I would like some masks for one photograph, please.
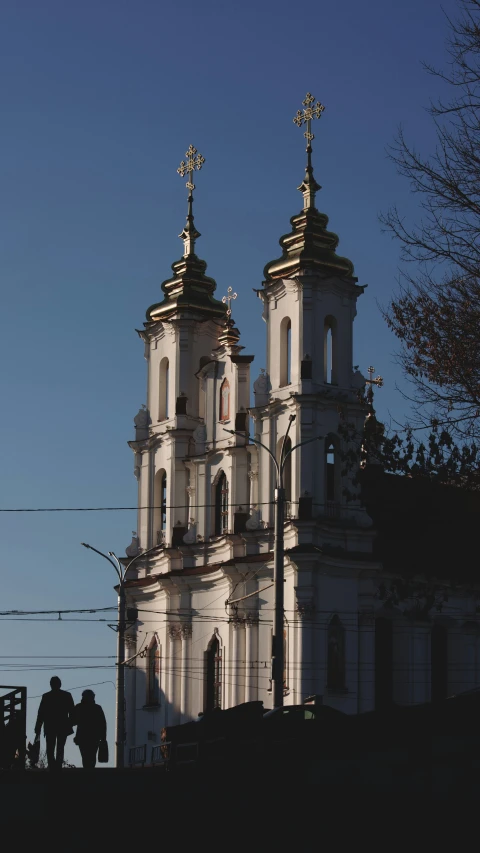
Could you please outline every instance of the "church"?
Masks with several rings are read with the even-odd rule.
[[[424,702],[477,686],[480,668],[477,616],[478,583],[466,571],[466,552],[445,544],[444,504],[426,493],[415,501],[406,481],[400,498],[397,481],[372,464],[358,477],[343,464],[348,441],[339,431],[339,412],[362,433],[366,419],[374,416],[371,387],[382,382],[370,370],[367,378],[353,366],[353,323],[364,288],[357,283],[352,262],[337,253],[338,237],[328,229],[328,217],[316,209],[318,187],[313,173],[311,121],[321,116],[324,107],[308,93],[294,123],[306,129],[306,169],[300,188],[304,208],[291,218],[291,231],[280,238],[281,258],[267,262],[257,294],[266,330],[266,369],[256,371],[251,395],[252,356],[244,353],[232,312],[236,295],[230,289],[218,299],[216,282],[206,274],[207,264],[196,255],[199,236],[193,217],[193,177],[205,160],[191,145],[178,171],[188,181],[188,215],[182,235],[184,253],[162,285],[163,299],[149,307],[141,336],[147,365],[147,400],[135,419],[135,439],[130,441],[138,487],[138,525],[126,557],[137,557],[127,576],[127,604],[139,613],[127,630],[126,703],[126,749],[159,745],[162,727],[197,719],[200,713],[258,699],[269,709],[273,702],[271,665],[274,606],[273,566],[275,465],[283,448],[289,452],[285,465],[283,680],[284,705],[299,704],[312,694],[325,704],[352,715],[394,702],[404,704]],[[468,521],[478,509],[469,504],[459,508],[464,530],[476,530]]]

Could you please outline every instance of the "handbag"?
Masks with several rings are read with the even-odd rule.
[[[40,751],[40,735],[36,735],[33,745],[30,741],[27,746],[27,754],[30,766],[33,767],[38,763]]]
[[[109,754],[108,743],[105,739],[99,742],[98,755],[98,763],[107,763],[109,759]]]

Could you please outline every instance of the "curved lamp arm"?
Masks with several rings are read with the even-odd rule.
[[[131,559],[128,564],[124,568],[121,564],[119,558],[115,555],[113,551],[108,552],[110,556],[114,558],[122,568],[121,569],[124,578],[130,568],[136,561],[157,550],[163,546],[160,545],[156,545],[147,550],[142,552]]]
[[[287,429],[285,435],[283,439],[280,457],[279,472],[280,488],[283,488],[283,473],[285,465],[286,460],[291,451],[285,453],[285,449],[287,444],[290,429],[292,425],[296,418],[296,415],[292,414],[289,417],[289,421]]]
[[[271,457],[275,465],[276,470],[277,474],[277,481],[280,482],[280,467],[278,462],[275,456],[272,452],[267,446],[257,439],[251,437],[243,432],[222,428],[227,432],[233,435],[239,435],[240,437],[245,438],[250,442],[254,443],[259,446],[266,450]]]
[[[282,472],[286,461],[289,456],[294,451],[298,448],[312,442],[316,441],[320,441],[324,439],[324,436],[316,436],[306,440],[299,443],[294,446],[286,453],[282,463]]]
[[[122,579],[121,574],[118,567],[114,561],[108,556],[102,552],[90,545],[86,543],[82,542],[81,545],[86,548],[93,551],[101,556],[107,560],[112,565],[118,576],[121,583]]]
[[[125,568],[121,565],[119,558],[115,555],[113,551],[108,552],[108,556],[92,546],[86,543],[82,542],[81,545],[98,554],[108,561],[114,568],[121,584],[123,583],[126,573],[135,561],[143,557],[156,550],[162,546],[155,546],[139,554],[130,561]]]

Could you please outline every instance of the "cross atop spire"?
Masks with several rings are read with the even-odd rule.
[[[307,158],[306,172],[304,180],[298,189],[304,194],[304,209],[307,210],[315,207],[315,192],[321,188],[316,182],[313,176],[313,169],[311,160],[312,148],[311,144],[314,138],[311,128],[311,123],[313,119],[320,118],[325,108],[318,100],[315,104],[315,97],[309,91],[302,103],[304,108],[303,110],[298,110],[292,121],[299,127],[306,125],[304,136],[307,142],[306,148]]]
[[[188,198],[188,205],[187,222],[180,236],[184,243],[184,257],[194,254],[195,244],[196,239],[201,236],[194,226],[193,207],[193,191],[195,188],[193,181],[193,175],[195,170],[199,171],[205,162],[205,159],[192,144],[185,153],[186,161],[182,160],[177,170],[178,174],[183,178],[187,175],[186,187],[189,191]]]
[[[222,297],[222,303],[227,304],[227,309],[226,314],[228,318],[230,317],[232,312],[231,307],[231,302],[237,299],[237,292],[233,293],[233,289],[230,285],[227,290],[227,295]]]
[[[378,376],[374,378],[375,369],[372,365],[368,369],[369,378],[365,380],[365,384],[369,386],[366,395],[367,400],[370,405],[374,404],[373,403],[373,385],[375,385],[379,388],[384,386],[384,381],[382,377]]]

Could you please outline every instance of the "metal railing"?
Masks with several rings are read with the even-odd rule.
[[[140,766],[144,766],[146,762],[147,749],[147,745],[143,743],[143,745],[130,748],[129,753],[129,767]]]
[[[165,743],[158,744],[152,747],[151,756],[151,762],[152,766],[163,765],[167,766],[170,758],[171,742],[163,742]]]
[[[26,718],[27,688],[8,685],[0,685],[0,692],[5,690],[10,691],[0,696],[0,767],[4,769],[25,768],[26,748]]]

